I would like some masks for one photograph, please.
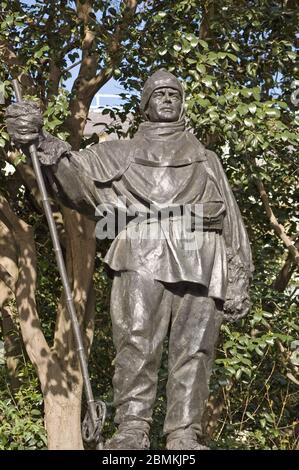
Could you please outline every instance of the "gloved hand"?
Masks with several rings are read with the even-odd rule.
[[[249,290],[251,275],[250,270],[244,266],[238,256],[236,256],[229,259],[228,266],[228,283],[224,306],[224,315],[227,320],[232,321],[245,316],[249,311],[251,307],[251,303],[249,299]]]
[[[35,102],[29,101],[23,101],[25,102],[12,104],[6,109],[5,116],[5,120],[8,132],[14,142],[15,143],[21,145],[29,145],[35,142],[37,142],[41,133],[43,125],[43,117],[39,107]]]
[[[251,307],[251,303],[247,295],[242,298],[240,295],[237,295],[233,298],[226,298],[224,305],[224,315],[227,320],[233,321],[242,317],[246,316],[249,311]]]

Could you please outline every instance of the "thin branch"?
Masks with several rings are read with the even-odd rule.
[[[263,183],[261,180],[257,179],[256,184],[258,190],[263,204],[271,226],[276,234],[283,242],[286,247],[289,251],[292,257],[294,262],[299,266],[299,252],[292,240],[287,234],[283,225],[279,223],[270,205],[268,196]]]
[[[108,81],[112,74],[112,70],[117,66],[120,60],[121,44],[125,38],[128,30],[128,27],[136,12],[138,1],[136,0],[124,0],[123,3],[125,8],[122,17],[116,26],[113,34],[109,38],[108,52],[110,59],[111,70],[108,72],[107,68],[102,69],[97,75],[96,71],[98,64],[99,54],[97,53],[90,54],[89,52],[92,46],[95,36],[95,31],[89,29],[89,20],[94,21],[94,19],[90,17],[93,2],[86,2],[82,5],[78,6],[78,16],[84,21],[85,29],[85,34],[82,43],[82,56],[81,67],[78,76],[79,79],[84,77],[84,71],[88,70],[90,75],[92,69],[95,71],[94,75],[89,81],[85,82],[86,88],[89,88],[89,92],[92,96]],[[107,31],[103,31],[103,34],[107,35]],[[100,24],[96,26],[103,29]]]
[[[7,72],[15,79],[18,79],[24,90],[26,90],[26,93],[32,94],[36,91],[35,88],[34,82],[28,74],[24,72],[24,65],[20,59],[15,53],[10,45],[4,40],[0,40],[0,59],[7,68]]]
[[[52,1],[51,3],[47,20],[46,19],[45,27],[46,35],[50,50],[49,59],[49,84],[47,96],[48,99],[53,96],[55,96],[58,92],[59,85],[62,74],[62,70],[59,64],[61,57],[61,53],[56,56],[55,51],[55,47],[56,37],[57,33],[55,33],[55,19],[56,11],[55,6]],[[68,24],[66,27],[68,28]]]
[[[292,373],[288,372],[286,375],[294,384],[299,385],[299,380],[296,378],[295,377]]]
[[[292,276],[296,269],[296,266],[293,260],[291,253],[289,253],[287,258],[284,264],[272,285],[273,289],[280,292],[283,292],[286,288]],[[297,240],[294,245],[297,250],[299,249],[299,240]],[[290,237],[291,240],[294,237]]]
[[[78,65],[81,64],[82,60],[82,59],[78,61],[73,64],[67,68],[63,70],[63,74],[68,72]]]
[[[21,181],[30,192],[31,199],[35,209],[40,214],[44,214],[44,210],[40,193],[36,180],[36,176],[32,167],[29,163],[20,163],[16,165],[16,160],[20,152],[11,151],[7,153],[3,147],[0,151],[3,155],[4,159],[10,163],[14,166],[21,180]],[[51,200],[50,202],[53,215],[59,235],[60,240],[63,246],[65,246],[65,233],[63,220],[61,212],[59,211],[56,202]]]
[[[214,2],[206,2],[206,3],[203,8],[202,16],[202,20],[200,25],[199,34],[199,39],[202,39],[211,38],[211,35],[210,24],[215,14],[215,7]]]

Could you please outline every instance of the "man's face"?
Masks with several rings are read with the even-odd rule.
[[[148,118],[151,122],[171,122],[178,121],[181,111],[182,103],[182,99],[181,95],[179,91],[169,87],[163,87],[157,89],[153,92],[147,105],[146,114]]]

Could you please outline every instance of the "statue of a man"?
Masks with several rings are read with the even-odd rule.
[[[141,107],[145,120],[132,140],[106,141],[79,152],[72,151],[68,144],[42,131],[42,117],[34,105],[26,103],[10,105],[7,112],[7,127],[14,141],[22,145],[25,152],[28,144],[36,141],[40,161],[49,186],[64,204],[92,218],[100,218],[105,213],[99,208],[107,207],[127,211],[126,223],[114,240],[104,259],[114,273],[111,297],[111,314],[116,355],[113,382],[117,432],[106,444],[106,449],[149,449],[149,433],[164,339],[168,335],[168,357],[167,412],[164,425],[168,449],[196,450],[204,448],[200,443],[202,417],[208,394],[208,385],[212,367],[215,345],[223,318],[235,319],[244,316],[249,310],[248,288],[252,270],[251,252],[248,238],[239,209],[217,156],[202,145],[193,134],[185,130],[184,111],[184,93],[181,83],[174,75],[162,69],[154,73],[145,83],[141,99]],[[188,233],[193,244],[191,248],[184,237],[177,236],[183,209],[188,206],[192,224]],[[148,228],[156,226],[164,236],[146,237]],[[135,207],[146,217],[134,221],[129,207]],[[162,212],[170,206],[175,214],[167,213],[167,229]],[[160,209],[160,217],[153,217],[153,207]],[[200,217],[195,211],[196,206],[203,208]]]

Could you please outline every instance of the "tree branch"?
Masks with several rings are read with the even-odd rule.
[[[85,319],[87,315],[86,311],[88,303],[88,315],[94,315],[94,310],[92,280],[94,268],[96,244],[94,235],[95,223],[71,209],[63,208],[63,213],[68,239],[66,255],[66,261],[68,274],[72,287],[74,300],[79,322],[83,336],[84,341],[87,341],[86,333],[83,329]],[[55,352],[61,361],[66,359],[66,355],[70,354],[74,355],[75,348],[69,346],[73,338],[73,333],[69,326],[69,316],[65,307],[65,300],[63,294],[58,310],[55,330],[54,347]],[[86,350],[90,347],[90,343],[86,346]],[[84,270],[81,269],[84,265]]]
[[[20,83],[23,89],[29,94],[35,94],[36,91],[34,82],[28,74],[24,72],[24,65],[20,59],[6,41],[0,39],[0,57],[2,62],[6,65],[8,74],[11,74],[12,78],[17,79]]]
[[[36,283],[36,255],[33,228],[17,217],[10,207],[8,201],[0,194],[0,218],[10,231],[14,243],[17,247],[17,264],[16,269],[18,273],[17,278],[12,279],[15,286],[14,292],[20,321],[20,325],[25,346],[29,357],[31,361],[36,368],[40,379],[42,388],[45,388],[46,382],[47,365],[51,352],[43,334],[37,310],[35,297]]]
[[[83,3],[78,0],[76,1],[78,18],[83,22],[82,56],[81,64],[78,75],[73,85],[72,92],[74,96],[70,103],[71,116],[66,122],[66,128],[71,131],[71,135],[70,142],[75,150],[79,149],[90,105],[95,94],[112,76],[113,70],[120,60],[121,43],[125,36],[129,24],[135,13],[138,4],[138,0],[124,0],[123,3],[125,7],[121,20],[116,26],[114,34],[110,35],[108,50],[111,62],[98,73],[99,52],[91,50],[94,44],[96,28],[90,28],[90,23],[95,20],[91,17],[93,1],[88,0]]]
[[[3,155],[5,160],[10,163],[14,166],[22,182],[30,192],[32,203],[34,207],[38,213],[43,214],[44,212],[42,201],[39,189],[36,180],[35,174],[32,166],[27,163],[20,163],[16,165],[16,160],[19,154],[19,152],[12,151],[8,153],[2,148],[0,151]],[[65,245],[65,234],[64,225],[61,212],[58,209],[57,204],[51,200],[50,202],[52,211],[54,217],[60,240],[63,246]]]
[[[205,2],[202,13],[202,19],[199,30],[199,39],[202,39],[211,38],[211,35],[210,24],[215,14],[215,6],[213,1],[207,1],[209,2]]]
[[[296,265],[295,264],[292,256],[290,252],[284,264],[274,282],[272,286],[274,290],[281,292],[283,292],[286,288],[292,276],[296,269]],[[299,240],[297,240],[294,245],[297,250],[299,249]],[[289,237],[292,238],[294,237]]]
[[[295,245],[291,239],[287,234],[283,225],[279,223],[272,210],[269,201],[269,199],[262,181],[256,178],[256,185],[260,195],[263,204],[271,226],[276,234],[283,242],[286,247],[289,251],[292,258],[295,263],[299,266],[299,252]]]

